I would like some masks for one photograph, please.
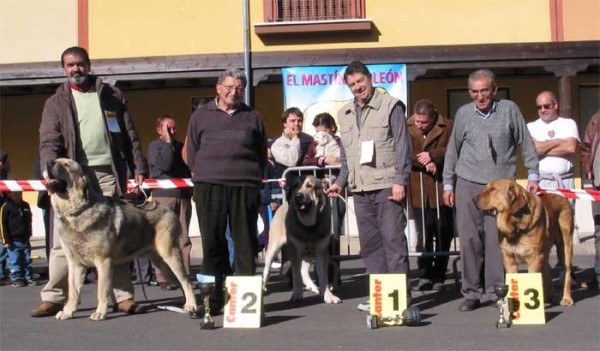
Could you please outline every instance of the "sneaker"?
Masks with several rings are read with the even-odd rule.
[[[370,312],[370,302],[368,301],[366,302],[360,303],[357,307],[358,310],[365,312]]]
[[[282,265],[280,261],[278,260],[276,260],[272,262],[270,267],[272,268],[270,269],[277,269],[281,268]]]
[[[36,286],[38,285],[37,281],[35,281],[31,279],[29,280],[27,280],[26,283],[28,286]]]
[[[11,285],[13,286],[11,287],[23,287],[25,286],[25,282],[22,280],[15,280],[17,281],[13,281]]]
[[[434,282],[432,286],[432,290],[436,291],[440,291],[443,290],[443,282]]]

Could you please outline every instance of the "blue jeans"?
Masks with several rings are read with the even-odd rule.
[[[4,279],[5,277],[4,266],[5,268],[5,262],[8,256],[8,249],[4,248],[5,247],[0,246],[0,279]]]
[[[23,280],[22,275],[26,281],[32,280],[32,270],[31,247],[28,241],[13,241],[8,249],[8,253],[10,272],[9,278],[13,281]]]

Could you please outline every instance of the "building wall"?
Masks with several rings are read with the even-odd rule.
[[[334,35],[321,34],[306,38],[289,37],[278,40],[256,37],[252,26],[251,43],[253,52],[270,52],[288,50],[341,49],[365,47],[383,47],[496,43],[544,42],[551,41],[550,0],[466,0],[458,1],[436,0],[366,0],[366,16],[373,21],[374,29],[370,34]],[[243,51],[243,0],[219,0],[216,6],[207,6],[207,2],[194,0],[88,0],[89,49],[93,59],[200,54],[238,53]],[[0,64],[55,61],[64,48],[78,44],[77,0],[0,0],[0,47],[9,48],[0,54]],[[562,1],[564,40],[600,40],[600,2],[588,0]],[[264,0],[250,0],[250,19],[252,24],[264,22]]]
[[[77,0],[0,0],[0,49],[0,64],[56,61],[64,49],[77,44]]]
[[[90,46],[94,58],[109,58],[180,55],[218,53],[230,53],[243,51],[243,30],[242,1],[234,0],[222,0],[211,2],[216,6],[207,6],[209,1],[187,0],[126,0],[90,0],[89,16]]]
[[[468,0],[458,1],[436,0],[406,0],[400,1],[378,0],[366,0],[366,17],[372,20],[375,27],[375,35],[349,35],[357,41],[347,40],[338,36],[330,36],[331,40],[321,39],[329,35],[325,33],[316,35],[312,38],[273,41],[260,38],[253,33],[252,40],[252,50],[258,52],[288,50],[323,49],[340,49],[366,47],[382,47],[492,43],[544,42],[551,40],[549,2],[545,0]],[[252,0],[251,23],[264,22],[262,0]]]
[[[564,34],[564,41],[590,40],[598,40],[600,37],[600,1],[592,0],[563,0],[563,12]]]
[[[298,50],[427,45],[453,45],[457,44],[539,42],[550,41],[549,1],[531,0],[471,0],[467,1],[423,0],[390,1],[386,0],[366,0],[366,14],[373,22],[376,28],[372,34],[352,36],[345,40],[334,39],[317,43],[323,35],[308,39],[283,41],[273,45],[252,33],[252,52],[266,52],[288,50]],[[231,53],[243,51],[243,1],[221,0],[218,5],[206,10],[206,3],[193,0],[157,0],[149,2],[144,0],[105,0],[90,2],[90,49],[94,58],[104,58],[184,55],[192,54]],[[250,0],[251,24],[264,22],[264,0]],[[482,18],[486,21],[469,20]]]

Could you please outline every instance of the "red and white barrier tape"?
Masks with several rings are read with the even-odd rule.
[[[165,189],[186,188],[193,187],[192,181],[188,178],[184,179],[180,178],[173,178],[171,179],[145,179],[142,185],[142,189]],[[136,186],[136,182],[132,179],[129,179],[127,186],[129,188],[133,188]]]
[[[21,191],[45,191],[45,180],[0,180],[0,192]],[[570,199],[577,199],[593,201],[600,201],[600,191],[581,189],[547,188],[549,189],[540,189],[539,194],[550,193],[557,194]],[[186,188],[193,187],[192,179],[175,178],[171,179],[145,179],[142,189],[165,189]],[[262,182],[279,182],[281,186],[285,181],[284,179],[269,179]],[[127,184],[128,188],[132,188],[136,186],[135,180],[130,179]]]
[[[577,189],[570,189],[558,188],[554,189],[548,188],[550,189],[540,189],[538,193],[542,194],[547,193],[551,193],[559,195],[571,199],[576,199],[594,201],[600,201],[600,191],[595,190]]]
[[[41,180],[0,180],[0,192],[23,191],[42,191],[46,190],[45,185],[45,181]]]
[[[21,191],[45,191],[45,180],[0,180],[0,192]],[[141,187],[144,189],[165,189],[186,188],[193,187],[192,179],[146,179]],[[137,185],[134,180],[130,179],[127,184],[127,188],[133,188]]]

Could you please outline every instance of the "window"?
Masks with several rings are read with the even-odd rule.
[[[292,33],[346,31],[371,31],[371,21],[365,18],[365,0],[264,0],[265,23],[254,23],[256,35],[262,35]]]

